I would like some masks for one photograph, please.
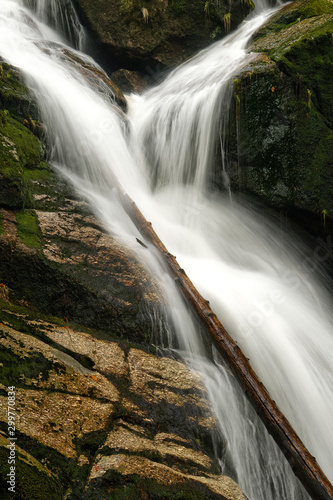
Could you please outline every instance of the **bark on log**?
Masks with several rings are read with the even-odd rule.
[[[125,210],[144,238],[146,243],[150,243],[158,250],[169,269],[187,302],[211,337],[229,366],[239,381],[262,421],[284,454],[295,473],[313,500],[333,500],[333,487],[313,457],[306,448],[286,418],[281,412],[256,374],[240,348],[230,336],[211,309],[208,302],[201,296],[185,273],[180,267],[175,257],[170,254],[153,229],[151,223],[146,220],[134,202],[119,188],[119,194]]]

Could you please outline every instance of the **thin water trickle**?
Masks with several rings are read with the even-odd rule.
[[[43,120],[48,128],[53,145],[53,164],[90,202],[93,209],[113,234],[117,234],[130,246],[139,234],[123,210],[116,194],[117,182],[135,200],[170,251],[174,253],[200,291],[210,302],[224,324],[250,358],[253,365],[272,395],[327,474],[332,478],[331,452],[333,444],[330,426],[333,406],[333,377],[330,359],[333,345],[330,298],[317,282],[318,272],[308,266],[299,242],[285,238],[282,246],[280,232],[252,211],[207,190],[207,178],[222,114],[227,114],[230,97],[230,77],[255,56],[245,52],[246,41],[270,14],[266,11],[247,22],[225,40],[204,51],[170,75],[164,83],[141,96],[130,96],[129,125],[121,113],[111,104],[108,90],[91,85],[77,65],[68,64],[63,52],[63,39],[47,27],[19,1],[0,0],[0,56],[23,71],[27,84],[35,94]],[[178,293],[173,282],[154,255],[140,247],[137,251],[160,281],[166,297],[168,315],[176,333],[180,353],[189,365],[201,374],[220,424],[221,434],[227,445],[220,458],[222,470],[232,472],[251,500],[299,500],[309,498],[294,476],[288,463],[215,353],[215,363],[208,361],[200,332]]]

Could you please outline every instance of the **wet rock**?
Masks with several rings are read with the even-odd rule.
[[[111,103],[114,102],[124,111],[126,111],[127,105],[125,97],[118,87],[116,83],[108,77],[106,73],[89,58],[78,57],[78,54],[73,52],[66,48],[67,49],[62,49],[64,60],[79,69],[79,71],[94,90],[100,91],[105,96],[109,96]]]
[[[74,0],[82,21],[89,29],[98,47],[104,54],[106,61],[110,59],[117,62],[120,67],[130,69],[138,69],[155,71],[158,66],[165,67],[174,66],[211,42],[218,39],[241,22],[254,6],[251,1],[216,2],[212,0],[191,2],[180,0],[175,0],[171,2],[158,0],[141,3],[136,0],[96,0],[93,5],[89,0]]]
[[[0,237],[0,275],[4,277],[8,286],[14,290],[17,295],[34,303],[41,311],[48,312],[73,321],[78,321],[93,328],[101,328],[113,335],[129,338],[141,342],[147,342],[154,333],[149,311],[160,308],[160,295],[157,286],[135,253],[106,233],[93,216],[75,213],[23,210],[15,214],[2,208],[2,221],[3,233]]]
[[[35,467],[39,475],[32,486],[18,463],[17,489],[33,494],[34,488],[54,488],[54,498],[119,498],[122,493],[131,498],[173,498],[180,495],[198,499],[210,498],[240,500],[245,498],[239,488],[230,478],[221,476],[212,448],[205,446],[205,435],[213,436],[218,426],[206,399],[205,391],[198,377],[194,375],[180,362],[167,358],[161,358],[124,343],[107,340],[99,334],[63,326],[56,317],[53,321],[41,319],[31,307],[17,305],[8,299],[2,306],[0,330],[1,340],[0,361],[3,367],[0,390],[0,424],[6,430],[6,388],[15,384],[15,397],[16,433],[19,439],[18,454],[29,467]],[[0,436],[0,476],[3,486],[6,472],[6,431]]]
[[[144,75],[138,72],[121,69],[111,74],[110,77],[118,86],[124,93],[128,94],[133,93],[137,93],[139,94],[147,88],[147,83],[146,79]]]
[[[0,109],[6,110],[23,119],[28,114],[36,118],[37,114],[37,109],[33,98],[27,87],[22,82],[19,72],[14,68],[9,65],[0,58]]]
[[[118,498],[121,494],[125,494],[127,498],[140,498],[144,499],[157,498],[165,499],[180,498],[191,498],[197,500],[211,499],[218,500],[245,500],[246,498],[236,484],[229,477],[215,476],[195,476],[183,474],[172,468],[139,456],[127,456],[123,454],[116,454],[111,456],[97,457],[90,476],[86,495],[82,498],[87,499],[94,495],[94,498],[102,499],[106,493],[112,494],[114,498]]]
[[[320,1],[308,0],[304,2],[295,2],[286,6],[271,18],[257,33],[249,50],[259,54],[233,81],[233,96],[230,114],[231,118],[228,137],[227,171],[231,181],[231,188],[256,196],[265,203],[285,211],[305,211],[316,218],[319,231],[322,224],[323,213],[331,213],[333,209],[332,159],[330,153],[332,149],[333,81],[332,51],[333,21],[332,3],[326,0]],[[217,167],[217,182],[222,185]]]
[[[154,334],[154,327],[151,318],[157,310],[161,310],[158,288],[134,251],[126,248],[124,244],[108,235],[95,218],[91,216],[87,204],[76,198],[72,188],[55,173],[45,159],[45,146],[34,134],[37,121],[29,115],[22,118],[23,124],[17,114],[7,109],[0,109],[0,208],[0,279],[14,291],[21,300],[28,300],[41,310],[97,328],[101,328],[112,334],[145,342]],[[5,66],[0,81],[0,90],[4,94],[14,96],[12,101],[7,99],[6,104],[11,103],[11,109],[18,112],[22,108],[20,95],[24,95],[23,103],[27,102],[29,93],[24,88],[12,68]],[[86,77],[97,81],[98,77],[87,62],[73,59],[71,52],[67,57],[70,64],[79,64]],[[104,73],[105,85],[110,82]]]

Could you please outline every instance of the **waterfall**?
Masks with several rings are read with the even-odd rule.
[[[320,283],[326,280],[320,265],[320,252],[328,253],[320,244],[309,257],[302,242],[291,239],[268,221],[258,219],[262,215],[228,200],[210,187],[210,176],[219,129],[226,127],[233,77],[256,56],[245,52],[245,48],[251,35],[271,14],[266,11],[241,25],[236,32],[205,50],[172,72],[162,84],[141,96],[130,96],[130,117],[132,125],[132,149],[153,192],[159,211],[150,213],[149,217],[164,243],[188,274],[196,287],[209,302],[226,328],[250,359],[251,364],[306,445],[315,455],[327,475],[333,477],[331,420],[333,404],[331,353],[333,348],[331,298]]]
[[[177,69],[162,84],[143,95],[129,97],[129,123],[110,101],[110,95],[90,83],[77,65],[69,64],[64,57],[62,38],[45,25],[46,21],[57,27],[49,14],[54,5],[64,7],[69,3],[50,1],[42,16],[37,7],[44,2],[28,2],[34,13],[19,1],[2,0],[0,18],[0,55],[11,64],[20,68],[39,105],[41,116],[51,134],[53,145],[53,165],[90,201],[92,208],[108,229],[132,247],[158,277],[166,297],[168,316],[177,336],[178,354],[201,375],[218,419],[225,448],[220,454],[221,470],[233,476],[251,500],[300,500],[308,498],[281,452],[269,435],[214,349],[208,353],[202,341],[199,329],[170,278],[154,253],[134,244],[138,232],[123,210],[117,196],[115,179],[136,202],[171,252],[175,255],[202,294],[207,298],[230,333],[239,343],[271,394],[326,473],[332,478],[331,450],[333,446],[331,428],[333,400],[333,378],[330,356],[333,348],[330,298],[318,283],[318,270],[311,268],[299,242],[285,237],[281,244],[281,233],[261,215],[209,190],[208,176],[221,115],[226,115],[230,94],[230,77],[254,56],[246,54],[245,47],[250,36],[270,14],[266,10],[242,25],[238,30]]]
[[[24,4],[35,13],[37,18],[45,24],[55,29],[58,33],[62,35],[71,46],[79,50],[84,51],[86,42],[85,31],[79,20],[75,10],[70,0],[23,0]]]

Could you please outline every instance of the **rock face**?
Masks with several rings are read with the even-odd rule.
[[[30,95],[10,66],[2,65],[0,84],[1,109],[0,114],[0,346],[0,498],[11,498],[8,488],[9,458],[7,391],[15,392],[15,463],[15,498],[40,500],[51,499],[171,499],[176,498],[241,500],[245,498],[238,486],[228,477],[221,476],[215,451],[221,456],[224,447],[202,384],[181,362],[157,355],[149,343],[156,329],[151,317],[157,318],[159,335],[163,318],[160,290],[140,260],[140,255],[106,233],[84,203],[76,197],[71,188],[53,172],[45,159],[45,147],[40,139],[44,134]]]
[[[332,44],[333,28],[333,9],[332,2],[324,0],[297,1],[284,7],[256,34],[249,50],[259,53],[251,64],[235,77],[233,84],[234,97],[231,109],[231,120],[229,136],[228,169],[233,188],[256,195],[267,204],[287,210],[307,210],[317,217],[319,225],[324,213],[332,213],[333,205],[332,161],[333,129],[333,63],[333,48]]]
[[[90,59],[84,57],[80,57],[77,52],[74,52],[66,47],[59,47],[58,50],[62,55],[62,59],[69,65],[74,67],[79,70],[81,74],[89,84],[92,87],[97,91],[102,92],[105,96],[109,96],[109,101],[115,103],[124,111],[126,111],[127,104],[124,96],[114,81],[110,79],[102,69],[98,66],[93,64]]]
[[[106,233],[89,211],[86,204],[76,199],[72,189],[53,172],[45,159],[45,150],[43,144],[23,123],[37,127],[36,118],[20,112],[27,109],[30,98],[16,79],[11,69],[6,66],[3,88],[7,89],[9,83],[14,81],[12,93],[16,99],[3,98],[7,109],[0,111],[0,207],[0,252],[0,277],[23,300],[28,300],[42,311],[50,313],[122,336],[131,335],[133,340],[146,341],[150,338],[152,325],[148,310],[159,308],[158,288],[134,253]]]
[[[133,69],[143,69],[154,71],[158,64],[164,67],[171,67],[181,62],[192,54],[213,41],[218,39],[240,23],[254,6],[251,0],[246,1],[236,0],[232,1],[200,0],[193,2],[186,0],[150,0],[143,2],[132,0],[75,0],[75,4],[82,21],[88,28],[100,50],[105,53],[111,67],[112,61],[117,62],[122,68]]]
[[[147,272],[136,256],[110,236],[106,235],[92,216],[66,212],[31,210],[24,209],[14,213],[1,208],[2,226],[3,233],[0,237],[0,275],[5,277],[7,285],[24,300],[28,300],[42,311],[57,315],[64,319],[80,322],[92,328],[101,328],[113,335],[129,337],[140,342],[147,342],[152,336],[152,325],[147,311],[158,308],[159,300],[158,288],[152,281]]]
[[[51,499],[155,498],[176,498],[245,500],[240,488],[229,478],[220,476],[213,450],[217,424],[205,399],[205,393],[199,379],[188,371],[182,363],[150,354],[129,344],[103,339],[97,335],[64,326],[57,320],[53,322],[42,320],[32,309],[12,303],[2,286],[1,306],[2,310],[0,362],[2,366],[0,390],[0,470],[2,498],[6,498],[6,481],[8,452],[7,429],[7,386],[15,386],[16,444],[16,484],[17,498],[45,499],[48,491]]]

